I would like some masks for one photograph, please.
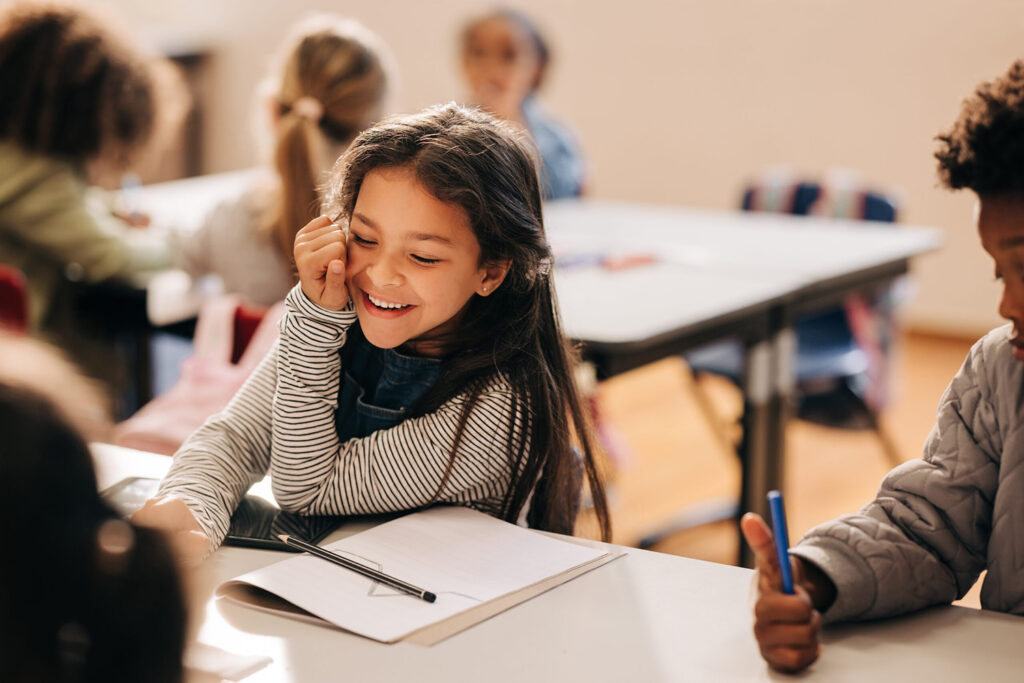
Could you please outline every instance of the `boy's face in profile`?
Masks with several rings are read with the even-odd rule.
[[[984,249],[995,261],[995,276],[1002,282],[1003,291],[998,310],[1000,315],[1013,323],[1013,335],[1009,341],[1014,346],[1013,355],[1017,360],[1024,361],[1024,194],[980,195],[976,207],[976,217],[979,235]]]

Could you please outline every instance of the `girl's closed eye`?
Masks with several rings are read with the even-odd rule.
[[[351,232],[351,238],[354,243],[360,246],[368,247],[375,246],[376,242],[361,236],[354,232]]]
[[[420,264],[427,265],[434,265],[441,262],[441,259],[418,255],[419,254],[411,254],[411,258],[416,262]]]

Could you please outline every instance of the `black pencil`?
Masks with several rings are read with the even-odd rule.
[[[375,581],[432,603],[437,599],[435,594],[407,583],[318,546],[288,535],[281,534],[277,537],[285,544],[337,565],[351,570]]]

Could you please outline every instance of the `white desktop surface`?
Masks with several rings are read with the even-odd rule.
[[[795,679],[769,671],[759,656],[751,630],[750,570],[627,548],[627,555],[483,622],[431,648],[404,643],[386,645],[339,630],[320,627],[212,599],[207,601],[198,640],[237,654],[271,656],[273,662],[244,681],[446,681],[754,681]],[[958,607],[946,607],[887,622],[828,630],[822,659],[800,678],[821,681],[1020,681],[1024,672],[1024,619]],[[93,449],[101,489],[131,475],[161,476],[170,458],[96,443]],[[222,581],[285,557],[279,552],[222,547],[191,576],[208,591]]]
[[[566,336],[592,343],[628,343],[647,340],[750,308],[765,307],[793,290],[801,281],[782,272],[767,277],[756,278],[669,262],[661,262],[620,270],[610,270],[600,267],[556,268],[553,273]]]
[[[146,185],[139,190],[138,203],[139,210],[150,217],[154,225],[187,233],[195,231],[202,225],[208,213],[222,202],[237,198],[258,178],[266,172],[257,168],[229,172],[199,176],[178,180]]]
[[[781,273],[806,283],[897,260],[904,259],[939,248],[942,243],[941,232],[935,228],[758,212],[727,211],[599,200],[564,200],[546,203],[544,210],[545,225],[553,245],[581,246],[588,243],[620,252],[649,252],[668,262],[727,273],[738,278],[759,278],[771,273]]]

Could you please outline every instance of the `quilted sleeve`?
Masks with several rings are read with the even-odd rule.
[[[1002,438],[999,423],[999,381],[1004,374],[992,362],[994,356],[1008,356],[1005,331],[1000,339],[995,331],[976,344],[941,399],[936,422],[926,442],[922,459],[907,462],[891,471],[883,480],[876,498],[854,515],[847,515],[811,530],[792,553],[819,566],[837,586],[837,599],[823,616],[827,622],[873,619],[911,611],[963,597],[985,567],[988,541],[992,526],[992,506],[998,481]],[[1009,363],[1020,365],[1010,357]]]

